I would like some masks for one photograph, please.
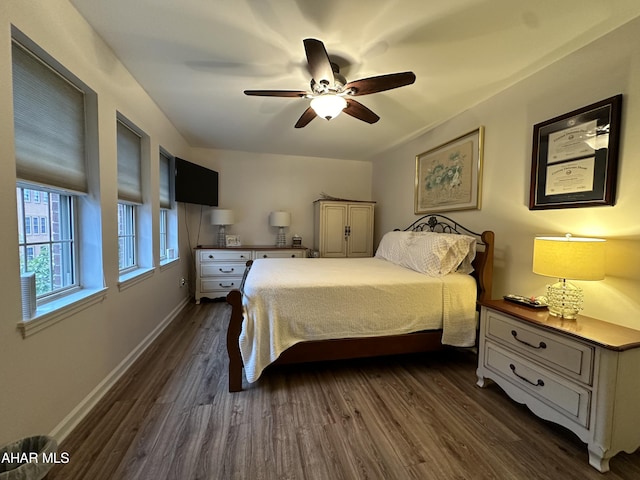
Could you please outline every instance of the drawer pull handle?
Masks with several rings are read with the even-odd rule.
[[[514,364],[510,364],[509,366],[515,376],[528,383],[534,386],[544,386],[544,381],[540,379],[538,379],[536,383],[533,382],[525,377],[521,375],[516,372],[516,368]]]
[[[214,255],[211,254],[207,256],[209,257],[207,258],[214,259]]]
[[[264,253],[263,258],[268,258],[268,256],[269,255],[265,254]]]
[[[515,340],[528,346],[529,347],[536,349],[545,349],[547,346],[545,342],[540,342],[538,346],[536,346],[532,344],[522,340],[517,337],[517,331],[512,329],[511,333]]]
[[[222,273],[232,273],[234,272],[234,268],[232,268],[229,270],[225,270],[221,268],[219,268],[219,271]]]
[[[222,283],[219,283],[219,286],[222,288],[230,288],[234,286],[234,285],[233,281],[232,283],[226,285]]]

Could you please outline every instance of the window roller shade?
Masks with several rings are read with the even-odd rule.
[[[160,208],[171,209],[171,158],[161,151],[160,154],[159,179],[159,196]]]
[[[14,117],[17,178],[23,181],[60,188],[74,192],[87,193],[85,138],[85,101],[83,92],[14,41],[12,47],[12,57],[14,100]]]
[[[118,168],[118,200],[139,204],[143,203],[141,183],[141,137],[119,120],[117,123],[117,146]]]

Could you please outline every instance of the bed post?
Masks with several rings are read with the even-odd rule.
[[[493,260],[494,262],[494,247],[495,237],[493,231],[484,231],[481,235],[481,239],[485,246],[484,253],[482,257],[482,264],[479,270],[478,281],[480,288],[479,290],[478,301],[488,300],[492,299]]]
[[[243,364],[239,344],[239,338],[241,331],[243,319],[242,294],[240,290],[232,290],[226,297],[227,302],[231,305],[232,311],[227,332],[227,349],[229,361],[229,368],[228,372],[229,378],[229,392],[236,392],[242,390],[242,374]]]

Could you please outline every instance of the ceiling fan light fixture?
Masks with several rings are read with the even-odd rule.
[[[343,109],[347,107],[347,101],[341,96],[333,94],[325,94],[311,99],[310,105],[319,117],[329,120],[338,116]]]

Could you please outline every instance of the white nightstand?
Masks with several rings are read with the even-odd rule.
[[[580,315],[576,320],[566,320],[551,316],[545,311],[535,310],[501,300],[482,302],[477,382],[480,387],[485,386],[487,378],[496,382],[513,400],[527,405],[537,416],[564,426],[573,432],[588,445],[589,463],[600,472],[609,471],[609,460],[621,450],[632,454],[640,445],[640,420],[637,413],[640,403],[640,331]]]

